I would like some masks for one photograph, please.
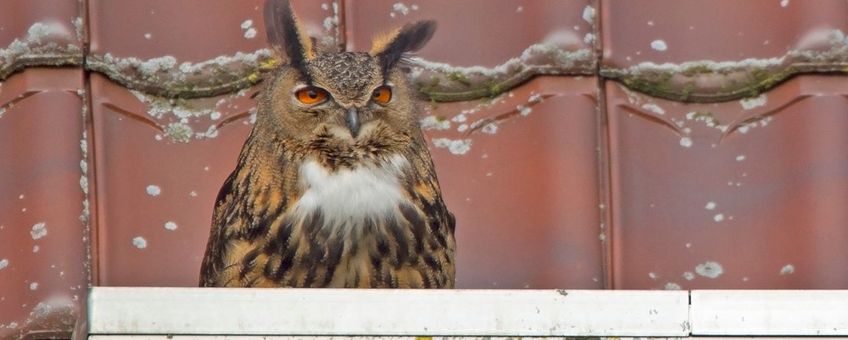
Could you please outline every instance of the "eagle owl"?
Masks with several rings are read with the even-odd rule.
[[[390,34],[375,39],[371,52],[322,52],[300,28],[286,0],[267,0],[264,12],[269,43],[289,58],[266,83],[259,98],[256,122],[240,154],[236,168],[220,189],[214,209],[211,231],[200,275],[200,286],[264,287],[452,288],[454,284],[455,221],[443,202],[431,158],[419,125],[414,92],[408,85],[402,67],[404,54],[420,49],[434,33],[435,22],[426,21],[408,24]]]

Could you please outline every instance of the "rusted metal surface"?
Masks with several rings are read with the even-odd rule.
[[[3,164],[0,168],[0,280],[0,338],[8,339],[68,334],[80,315],[79,307],[85,300],[88,283],[88,204],[85,199],[88,188],[86,149],[87,142],[83,122],[84,105],[83,74],[81,70],[28,69],[10,77],[0,85],[0,157]]]
[[[543,77],[491,100],[436,105],[429,110],[423,119],[446,202],[457,218],[457,286],[464,288],[603,288],[602,257],[601,198],[599,194],[597,80],[591,77],[582,79]]]
[[[43,1],[10,0],[0,3],[0,82],[11,74],[27,67],[40,66],[53,66],[80,65],[83,59],[84,23],[84,14],[81,1]]]
[[[408,22],[424,19],[437,19],[439,27],[434,37],[418,55],[410,60],[413,83],[434,101],[462,101],[495,96],[510,90],[536,75],[550,74],[567,75],[589,75],[594,73],[596,60],[595,47],[598,34],[596,22],[597,2],[590,0],[574,0],[562,1],[548,0],[529,2],[516,0],[502,1],[458,1],[442,0],[412,3],[389,0],[373,1],[346,0],[345,27],[349,37],[348,49],[367,51],[374,36],[390,32]]]
[[[757,98],[716,104],[684,104],[652,98],[626,91],[621,85],[609,82],[607,88],[610,140],[614,288],[689,289],[716,288],[846,288],[848,272],[843,270],[848,253],[844,245],[848,240],[848,213],[844,207],[848,204],[848,143],[843,127],[848,126],[848,100],[844,77],[805,76],[795,78]]]
[[[643,1],[606,1],[602,7],[603,37],[604,50],[601,74],[619,81],[631,88],[651,95],[674,100],[702,102],[717,102],[754,96],[799,73],[848,72],[848,3],[841,0],[826,0],[811,2],[783,0],[752,0],[726,5],[717,5],[715,1],[705,0],[686,1],[666,0],[647,0]]]

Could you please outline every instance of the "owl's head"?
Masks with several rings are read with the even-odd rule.
[[[280,68],[272,81],[264,90],[259,124],[271,125],[275,132],[286,138],[308,141],[318,135],[351,144],[363,139],[373,138],[376,133],[409,135],[418,128],[413,90],[409,86],[399,64],[404,54],[418,50],[429,40],[435,29],[435,21],[424,21],[408,24],[390,34],[375,39],[372,49],[368,52],[337,52],[323,51],[315,46],[310,38],[300,28],[287,0],[267,0],[265,8],[265,20],[269,43],[288,57],[288,63]]]

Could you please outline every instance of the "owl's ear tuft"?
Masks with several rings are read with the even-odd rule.
[[[289,59],[290,65],[306,74],[305,62],[315,57],[312,40],[306,34],[292,10],[288,0],[267,0],[265,4],[264,15],[267,37],[270,44],[274,48],[284,53]]]
[[[381,59],[384,69],[390,69],[406,53],[414,52],[422,48],[430,39],[435,31],[437,25],[435,21],[425,20],[407,24],[392,33],[374,38],[370,54]]]

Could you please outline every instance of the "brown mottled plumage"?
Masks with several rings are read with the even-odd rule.
[[[267,0],[265,15],[269,41],[287,55],[289,60],[267,84],[260,98],[256,124],[242,151],[236,168],[223,185],[217,198],[209,240],[200,275],[200,286],[255,287],[374,287],[397,288],[452,288],[454,284],[454,219],[444,205],[431,159],[417,120],[418,112],[412,93],[398,64],[403,54],[421,48],[436,28],[434,22],[419,22],[405,26],[391,36],[377,41],[369,53],[350,52],[324,53],[317,51],[299,29],[286,0]]]

